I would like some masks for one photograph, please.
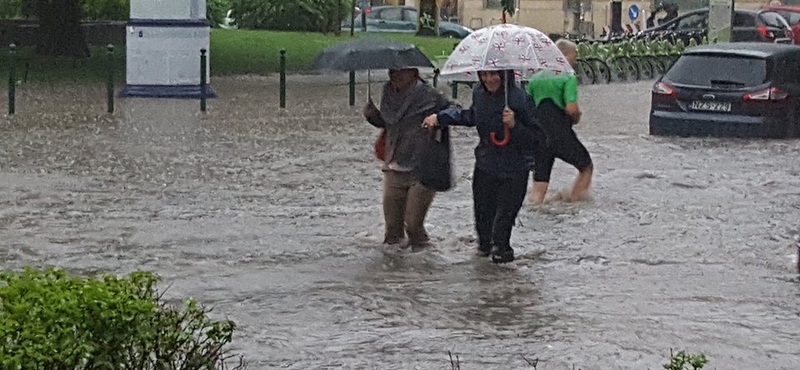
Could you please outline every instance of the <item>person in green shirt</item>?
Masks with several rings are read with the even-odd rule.
[[[586,199],[593,175],[593,163],[588,151],[578,138],[572,127],[580,121],[582,114],[578,105],[578,82],[575,74],[559,73],[547,69],[530,76],[527,87],[527,93],[532,96],[537,107],[536,113],[541,126],[547,137],[547,145],[541,146],[534,156],[534,184],[532,192],[527,199],[533,204],[542,204],[547,191],[554,162],[558,158],[574,166],[579,172],[569,195],[564,196],[570,201]],[[567,39],[559,39],[556,44],[574,69],[577,65],[577,45]]]

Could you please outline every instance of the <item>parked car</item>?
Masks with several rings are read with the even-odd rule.
[[[366,16],[367,22],[367,32],[411,33],[417,33],[417,9],[412,6],[376,6],[369,9]],[[455,23],[444,21],[439,21],[439,36],[461,39],[471,34],[473,30]],[[355,22],[355,31],[363,31],[363,26],[360,11],[357,11]],[[350,19],[342,22],[342,29],[350,29]]]
[[[792,27],[794,39],[793,40],[795,44],[800,44],[800,6],[763,6],[762,9],[776,12],[782,16],[788,23]]]
[[[707,136],[770,137],[800,137],[800,50],[800,46],[770,43],[745,42],[710,44],[687,49],[684,53],[653,86],[649,126],[650,135]]]
[[[748,10],[736,9],[732,23],[731,42],[755,41],[760,42],[783,42],[790,43],[793,38],[792,28],[786,20],[776,12],[768,10]],[[636,37],[646,37],[650,35],[659,33],[666,34],[675,39],[681,39],[686,43],[692,38],[699,42],[707,35],[708,19],[708,8],[687,13],[666,23],[641,31]]]

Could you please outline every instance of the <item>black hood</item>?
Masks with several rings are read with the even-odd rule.
[[[497,94],[503,94],[506,84],[504,79],[508,76],[507,86],[508,85],[510,89],[516,82],[515,78],[515,74],[513,70],[500,70],[496,71],[499,75],[502,81],[500,89],[498,89]],[[483,82],[479,79],[480,83],[484,90],[484,91],[488,93],[486,87]]]

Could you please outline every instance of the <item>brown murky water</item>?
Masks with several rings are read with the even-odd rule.
[[[104,117],[103,86],[49,87],[22,85],[17,117],[0,118],[0,260],[4,268],[59,266],[85,272],[101,270],[122,273],[144,268],[161,274],[171,297],[195,297],[240,324],[233,350],[246,355],[252,368],[449,369],[448,350],[459,356],[462,369],[530,369],[523,357],[540,359],[539,369],[656,369],[666,362],[670,348],[706,353],[715,369],[800,369],[800,293],[791,246],[800,233],[800,141],[652,138],[646,128],[650,83],[581,87],[584,120],[577,130],[594,156],[597,171],[592,202],[573,204],[557,203],[521,212],[512,240],[520,259],[509,266],[495,266],[474,255],[470,182],[475,136],[470,129],[455,129],[457,188],[437,196],[427,222],[437,245],[432,251],[409,256],[386,255],[376,248],[383,226],[380,204],[381,172],[370,148],[377,133],[348,105],[345,78],[290,77],[289,110],[278,111],[276,78],[216,78],[212,84],[222,98],[209,101],[210,113],[201,116],[198,101],[121,99],[115,118]],[[554,171],[554,189],[568,187],[575,171],[559,162]],[[359,107],[363,103],[365,87],[359,86]]]

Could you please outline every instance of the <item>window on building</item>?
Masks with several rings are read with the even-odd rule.
[[[489,9],[498,9],[502,8],[502,0],[484,0],[484,8]]]

